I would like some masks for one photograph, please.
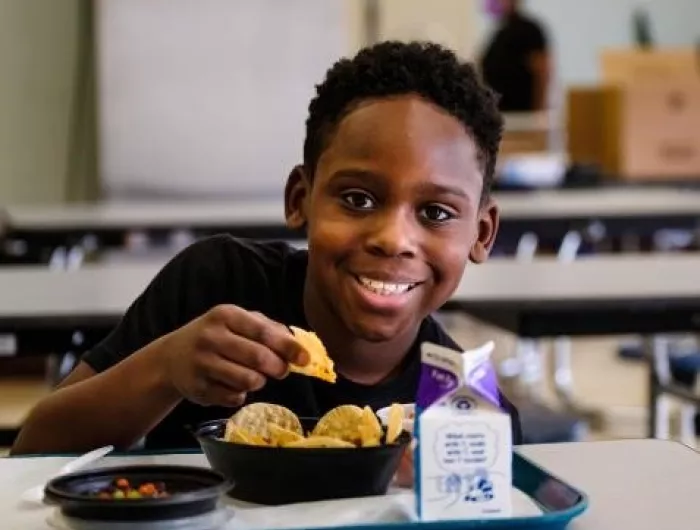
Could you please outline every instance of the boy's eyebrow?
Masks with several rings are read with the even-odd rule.
[[[362,180],[370,180],[374,181],[379,180],[384,180],[385,176],[380,173],[373,171],[364,169],[354,168],[348,168],[344,169],[340,169],[331,175],[331,180],[339,178],[358,178]]]
[[[458,186],[454,186],[432,182],[425,182],[418,185],[419,191],[427,195],[433,194],[440,195],[453,195],[460,198],[469,199],[468,193],[462,188]]]
[[[427,181],[422,183],[417,186],[419,193],[427,195],[433,194],[440,195],[453,195],[460,198],[469,199],[468,193],[461,187]],[[369,170],[356,168],[348,168],[344,169],[340,169],[331,175],[331,180],[338,178],[357,178],[361,180],[375,181],[382,181],[386,180],[386,176],[381,173]]]

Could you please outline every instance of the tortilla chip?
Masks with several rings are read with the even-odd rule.
[[[372,447],[380,445],[382,433],[382,427],[376,415],[369,406],[364,406],[363,413],[361,421],[358,425],[358,430],[360,437],[362,447]]]
[[[286,444],[284,447],[289,448],[353,448],[356,446],[349,442],[332,437],[324,436],[310,436],[310,437]]]
[[[359,428],[362,422],[364,412],[360,407],[353,405],[342,405],[327,412],[317,423],[312,432],[312,436],[325,436],[338,438],[356,445],[361,445],[362,439]]]
[[[304,440],[304,437],[296,432],[289,430],[272,423],[269,423],[268,428],[270,435],[270,445],[282,447],[297,441]]]
[[[269,445],[263,437],[250,432],[228,421],[227,424],[224,440],[231,443],[264,446]]]
[[[266,440],[270,440],[271,436],[269,425],[273,424],[302,436],[303,430],[299,418],[290,410],[285,407],[274,404],[260,402],[251,404],[244,407],[238,411],[229,419],[228,423],[243,429],[249,433],[259,436]]]
[[[306,438],[299,419],[291,410],[279,405],[261,402],[248,405],[236,412],[228,421],[223,439],[228,442],[240,444],[284,448],[338,448],[375,447],[382,444],[383,429],[374,411],[368,406],[361,408],[355,405],[341,405],[327,412],[317,423],[311,433]],[[394,443],[401,433],[405,409],[399,405],[392,405],[389,410],[386,431],[386,443]]]
[[[292,372],[317,378],[330,383],[336,383],[337,377],[334,368],[334,364],[321,341],[315,333],[291,326],[290,328],[294,334],[296,341],[309,353],[309,362],[306,366],[301,366],[290,364],[290,371]]]
[[[394,443],[399,437],[403,430],[404,408],[398,404],[392,404],[389,409],[387,421],[386,442],[387,444]]]

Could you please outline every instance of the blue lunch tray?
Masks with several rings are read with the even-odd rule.
[[[514,451],[512,464],[513,470],[513,486],[532,499],[543,513],[537,516],[518,517],[495,519],[454,520],[446,521],[411,521],[391,523],[366,523],[346,526],[324,527],[314,527],[307,530],[467,530],[471,529],[490,530],[563,530],[576,517],[588,508],[588,499],[586,495],[572,486],[553,476],[543,469]]]

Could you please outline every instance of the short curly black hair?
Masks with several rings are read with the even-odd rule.
[[[496,161],[503,130],[503,120],[498,107],[498,96],[484,84],[472,65],[461,61],[452,51],[435,43],[386,41],[363,49],[352,59],[342,58],[330,68],[323,82],[316,86],[316,96],[310,101],[303,152],[305,169],[312,179],[321,154],[327,147],[338,123],[362,100],[407,94],[416,94],[445,110],[461,122],[472,137],[477,147],[484,178],[482,198],[488,197],[494,177]]]

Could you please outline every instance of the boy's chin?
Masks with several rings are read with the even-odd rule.
[[[355,321],[349,327],[355,337],[368,342],[377,343],[391,341],[401,334],[406,333],[409,327],[414,327],[406,323],[384,322]]]

